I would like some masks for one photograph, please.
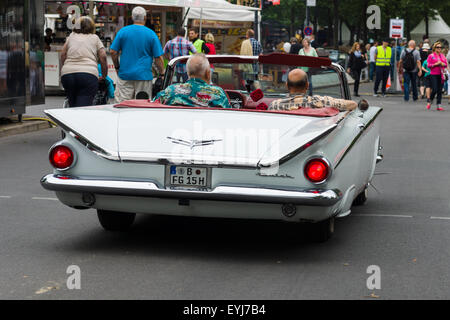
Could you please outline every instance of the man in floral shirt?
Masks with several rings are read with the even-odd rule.
[[[309,96],[306,93],[309,87],[308,78],[306,72],[300,69],[293,69],[288,75],[287,85],[289,92],[289,97],[273,101],[269,106],[269,110],[293,110],[301,108],[315,108],[332,107],[336,108],[340,111],[354,110],[357,106],[356,102],[351,100],[339,99],[327,96],[321,96],[317,95]]]
[[[231,108],[228,98],[223,89],[217,86],[209,85],[211,76],[210,65],[205,55],[200,53],[196,53],[189,58],[186,64],[187,71],[189,79],[186,83],[180,84],[174,84],[168,87],[164,90],[158,93],[154,101],[167,105],[179,105],[197,107],[212,107]]]

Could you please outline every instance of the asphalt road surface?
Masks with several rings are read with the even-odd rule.
[[[59,129],[49,129],[33,133],[0,138],[0,299],[368,299],[450,299],[450,293],[450,108],[445,112],[426,111],[424,101],[404,103],[401,97],[376,98],[368,96],[370,103],[383,105],[384,111],[380,117],[385,160],[378,165],[373,183],[380,193],[371,188],[368,202],[363,207],[354,207],[350,216],[337,221],[335,236],[326,243],[317,244],[297,239],[291,226],[283,223],[152,216],[140,216],[129,233],[108,233],[100,227],[94,210],[77,211],[64,206],[57,201],[54,194],[43,189],[38,180],[51,171],[47,158],[48,149],[60,136]],[[81,289],[69,290],[66,283],[69,276],[67,267],[77,265],[81,272]],[[369,289],[366,282],[372,274],[367,272],[368,266],[378,266],[381,274],[381,289]]]

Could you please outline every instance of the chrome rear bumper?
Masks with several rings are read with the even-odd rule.
[[[184,190],[176,189],[167,189],[159,188],[155,182],[146,181],[95,180],[49,174],[45,176],[41,179],[41,185],[48,190],[60,192],[90,193],[96,194],[139,197],[168,198],[175,199],[201,200],[222,201],[246,202],[280,204],[287,203],[299,205],[318,206],[332,206],[342,199],[342,191],[335,189],[328,190],[318,189],[298,189],[292,190],[244,186],[218,186],[210,191]]]

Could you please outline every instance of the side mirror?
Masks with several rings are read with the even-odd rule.
[[[358,108],[360,111],[364,112],[369,108],[369,104],[367,100],[363,99],[361,100],[360,100],[358,104]]]

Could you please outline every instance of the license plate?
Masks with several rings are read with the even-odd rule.
[[[167,177],[166,181],[168,185],[178,187],[208,188],[209,184],[209,172],[208,168],[200,167],[182,166],[178,166],[172,165],[167,167]]]

